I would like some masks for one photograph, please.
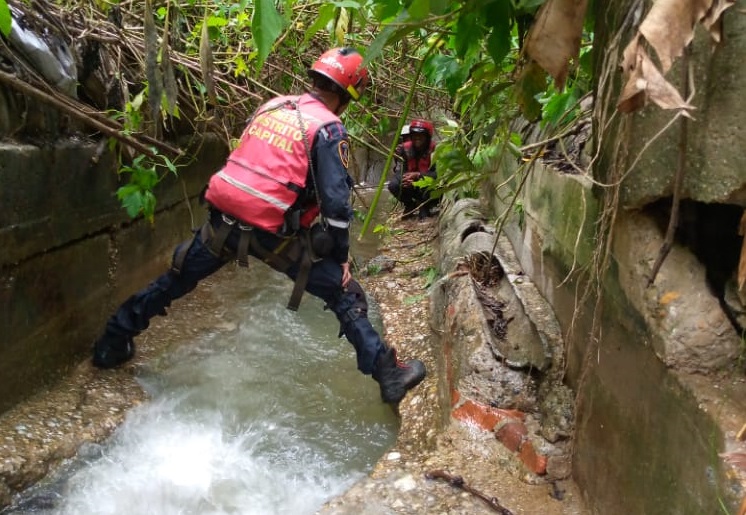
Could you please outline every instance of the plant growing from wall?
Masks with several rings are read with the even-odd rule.
[[[142,154],[135,157],[130,164],[121,165],[118,171],[119,176],[127,175],[128,183],[117,190],[117,196],[130,217],[134,218],[141,215],[153,224],[156,205],[156,198],[152,190],[170,173],[177,175],[177,169],[173,162],[166,156],[156,154],[155,159]]]

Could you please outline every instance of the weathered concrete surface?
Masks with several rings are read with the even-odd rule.
[[[524,278],[512,272],[507,278],[506,272],[495,253],[496,241],[493,228],[482,224],[477,202],[459,201],[447,213],[449,222],[441,227],[440,252],[443,272],[461,274],[465,279],[456,277],[442,281],[433,290],[442,305],[451,304],[459,306],[459,314],[469,320],[454,321],[462,330],[474,334],[476,347],[487,344],[509,367],[546,371],[552,361],[552,350],[548,341],[539,336],[536,325],[516,293],[515,285],[520,285]],[[479,291],[471,285],[472,276],[478,278],[483,275],[484,287]],[[483,308],[481,296],[490,295],[496,309]],[[447,324],[435,316],[436,323],[442,326]],[[444,306],[437,306],[433,312],[440,313]],[[459,284],[452,289],[448,281]],[[495,326],[502,326],[500,335]],[[439,297],[442,291],[446,298]]]
[[[379,302],[387,340],[402,348],[404,355],[424,359],[429,371],[425,382],[401,401],[402,425],[396,445],[378,462],[370,477],[355,484],[347,493],[329,502],[319,513],[324,515],[361,514],[483,514],[496,513],[487,503],[440,480],[428,479],[427,473],[440,470],[462,477],[466,485],[492,497],[516,515],[589,514],[570,476],[570,460],[563,448],[571,431],[572,412],[562,423],[562,407],[572,406],[572,395],[539,398],[540,382],[524,370],[514,370],[492,352],[483,305],[476,300],[466,303],[462,298],[475,295],[472,275],[457,264],[472,253],[492,253],[492,245],[482,246],[466,241],[472,236],[491,233],[491,227],[485,226],[478,204],[467,201],[441,213],[437,262],[451,264],[441,270],[444,277],[431,287],[430,302],[408,303],[406,299],[421,296],[424,270],[433,263],[421,256],[428,247],[395,244],[399,238],[395,234],[383,250],[397,261],[391,270],[364,279],[366,290]],[[394,224],[407,230],[406,240],[431,241],[426,226],[413,221]],[[500,262],[518,278],[519,269],[498,251]],[[535,334],[524,337],[541,347],[541,339]],[[553,446],[542,432],[542,422],[553,439]],[[525,288],[524,295],[529,296],[530,279],[526,277]],[[565,434],[557,427],[564,424]]]
[[[741,339],[707,284],[704,269],[696,257],[679,245],[673,245],[653,284],[648,286],[647,278],[663,242],[663,238],[654,222],[647,217],[632,212],[619,219],[614,246],[620,286],[632,305],[642,314],[651,336],[651,344],[658,357],[667,365],[681,372],[705,372],[723,369],[735,362],[740,352]]]
[[[692,113],[694,119],[689,121],[682,197],[708,203],[728,203],[746,206],[746,155],[741,149],[746,137],[746,106],[743,101],[743,86],[746,82],[746,70],[740,64],[746,51],[746,19],[737,5],[725,12],[723,20],[723,42],[716,46],[702,27],[697,27],[690,60],[693,65],[693,77],[696,93],[691,102],[696,108]],[[674,176],[678,168],[680,121],[663,131],[676,112],[659,109],[653,103],[631,116],[617,116],[624,129],[607,131],[601,137],[604,146],[622,149],[623,155],[619,163],[621,170],[631,169],[621,188],[621,203],[626,208],[639,208],[651,202],[671,195]],[[614,4],[613,9],[599,3],[597,14],[598,20],[623,20],[636,2],[625,0]],[[609,25],[601,23],[595,32],[597,48],[609,48],[611,40],[619,36],[617,22],[611,21]],[[615,74],[612,78],[604,75],[604,89],[599,98],[609,95],[608,116],[612,113],[617,100],[621,79]],[[684,92],[680,57],[665,77],[680,90]],[[633,34],[628,31],[621,34],[621,48],[614,47],[604,57],[613,69],[615,61]],[[652,2],[646,0],[644,7],[647,13]]]
[[[741,489],[721,460],[713,457],[715,453],[736,450],[734,415],[746,419],[746,406],[733,391],[741,391],[746,399],[744,376],[730,368],[719,371],[733,356],[733,336],[720,325],[717,303],[701,282],[698,290],[686,277],[701,277],[702,272],[685,250],[677,247],[660,284],[644,293],[647,275],[638,275],[656,258],[661,240],[660,233],[643,246],[629,229],[630,215],[622,211],[613,230],[619,236],[611,252],[610,272],[598,291],[593,283],[589,291],[584,274],[604,247],[594,239],[600,209],[591,182],[536,164],[521,195],[522,211],[511,213],[505,228],[525,273],[533,279],[553,308],[565,338],[568,381],[577,391],[573,477],[578,481],[592,509],[600,513],[715,513],[721,501],[732,506]],[[661,300],[670,305],[677,290],[686,295],[693,318],[687,321],[675,312],[661,313]],[[658,355],[702,371],[707,366],[709,388],[682,372],[671,371]],[[492,184],[504,183],[520,164],[506,159],[493,177]],[[504,213],[507,207],[500,199],[510,199],[510,194],[503,191],[491,197],[490,213]],[[707,342],[720,333],[722,355],[712,354]],[[688,334],[670,331],[672,320],[688,329]],[[604,292],[603,305],[596,305],[596,291]],[[715,401],[714,391],[731,392]]]
[[[0,229],[0,325],[4,333],[0,341],[0,412],[60,378],[84,355],[88,354],[110,311],[132,292],[130,284],[143,284],[168,263],[174,244],[190,236],[190,228],[204,219],[204,211],[194,200],[208,178],[223,162],[228,148],[217,137],[206,135],[201,143],[190,148],[194,158],[189,165],[179,168],[179,177],[168,174],[156,189],[158,220],[154,226],[141,219],[131,221],[115,197],[119,186],[113,154],[106,152],[94,163],[96,145],[75,140],[66,140],[44,146],[0,144],[0,180],[9,187],[0,188],[0,203],[3,207]]]

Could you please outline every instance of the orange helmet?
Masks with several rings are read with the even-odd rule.
[[[410,130],[410,134],[421,133],[426,133],[431,139],[434,131],[433,123],[420,119],[415,119],[411,121],[409,128]]]
[[[309,75],[318,74],[327,77],[344,90],[355,100],[359,100],[364,90],[368,83],[368,73],[366,68],[362,66],[363,58],[355,49],[349,47],[333,48],[325,52],[315,61],[309,70]]]

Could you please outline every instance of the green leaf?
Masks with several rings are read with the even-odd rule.
[[[162,158],[163,164],[167,167],[169,171],[175,175],[178,175],[177,167],[176,166],[167,156],[163,155],[159,156]]]
[[[116,193],[119,200],[122,200],[135,194],[139,192],[140,188],[136,185],[131,183],[126,185],[119,188]]]
[[[398,0],[375,0],[375,8],[376,16],[379,20],[384,21],[388,20],[399,15],[400,14],[401,6]]]
[[[445,85],[450,94],[454,95],[458,89],[467,81],[469,74],[469,67],[460,63],[455,57],[439,54],[435,54],[426,63],[423,70],[426,77],[435,84],[440,85]]]
[[[510,50],[510,46],[511,42],[510,37],[510,33],[506,31],[503,32],[494,27],[487,39],[487,49],[491,57],[496,65],[500,65]]]
[[[303,44],[307,43],[317,32],[326,27],[326,25],[334,19],[336,9],[335,5],[331,3],[328,3],[321,6],[313,24],[307,29],[304,35]]]
[[[484,29],[479,22],[479,16],[475,13],[471,12],[460,15],[456,25],[456,31],[454,35],[454,44],[458,57],[463,59],[472,48],[479,45],[484,34]]]
[[[546,77],[546,73],[536,62],[532,62],[525,66],[521,73],[520,77],[516,84],[516,99],[525,118],[529,121],[536,121],[540,116],[542,107],[535,96],[545,91],[547,86]]]
[[[574,117],[578,107],[577,102],[581,95],[578,88],[573,87],[562,93],[556,93],[549,97],[548,101],[544,105],[542,109],[542,120],[541,125],[544,126],[548,125],[553,126],[557,126],[561,121],[567,122]]]
[[[413,0],[407,10],[413,20],[420,20],[426,18],[430,12],[430,0]]]
[[[428,288],[434,283],[438,276],[438,270],[433,267],[428,267],[422,274],[426,280],[425,288]]]
[[[353,0],[337,0],[339,1],[330,2],[329,4],[340,8],[355,9],[361,9],[362,7],[361,3],[357,1]]]
[[[8,37],[10,33],[11,29],[11,24],[12,20],[10,11],[6,0],[0,0],[0,31],[4,36]]]
[[[141,169],[133,174],[133,180],[144,190],[150,190],[157,185],[158,181],[158,176],[154,169]]]
[[[444,14],[447,10],[449,6],[450,2],[447,0],[430,0],[430,10],[432,14],[436,15],[440,15]]]
[[[234,74],[235,77],[244,76],[248,76],[249,69],[245,61],[241,55],[236,55],[234,59],[234,63],[235,67]]]
[[[426,298],[427,298],[427,294],[418,294],[420,295],[409,296],[404,299],[403,302],[406,305],[412,305],[420,302]]]
[[[394,21],[386,25],[380,33],[376,37],[373,42],[369,45],[365,54],[364,65],[368,64],[382,54],[383,48],[398,41],[421,26],[421,23],[409,23],[410,18],[408,12],[401,12]]]
[[[504,1],[500,1],[491,4],[486,8],[488,12],[485,17],[486,23],[491,28],[491,32],[487,40],[487,50],[495,63],[498,67],[510,50],[511,46],[511,31],[513,20],[513,10],[510,2]]]
[[[529,11],[540,5],[544,4],[546,0],[519,0],[516,5],[516,10]]]
[[[223,27],[227,25],[228,24],[228,20],[222,17],[216,16],[211,16],[207,18],[206,22],[208,27]]]
[[[154,195],[151,191],[145,191],[141,198],[143,214],[148,221],[152,223],[154,220],[154,216],[156,204],[156,199]]]
[[[283,24],[283,20],[276,8],[273,0],[256,0],[254,11],[252,18],[252,31],[254,42],[258,51],[256,63],[257,70],[261,69],[265,60],[271,51],[274,43],[282,32]]]
[[[135,218],[141,211],[143,207],[142,195],[140,190],[134,190],[122,191],[127,187],[122,187],[117,191],[117,195],[128,214],[131,218]]]
[[[427,189],[435,185],[435,181],[432,177],[428,176],[424,176],[419,179],[411,183],[415,186],[422,189]]]

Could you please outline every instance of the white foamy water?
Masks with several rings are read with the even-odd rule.
[[[220,289],[225,301],[224,323],[210,333],[199,335],[156,363],[139,379],[153,400],[133,409],[109,441],[101,446],[86,446],[77,459],[58,475],[28,493],[8,514],[35,513],[47,515],[211,515],[234,514],[251,515],[310,514],[368,473],[394,440],[398,424],[391,410],[381,402],[376,383],[356,370],[354,351],[346,339],[337,339],[338,323],[319,301],[306,295],[298,314],[284,309],[292,284],[258,265],[247,280],[246,270],[221,270],[210,287]]]

